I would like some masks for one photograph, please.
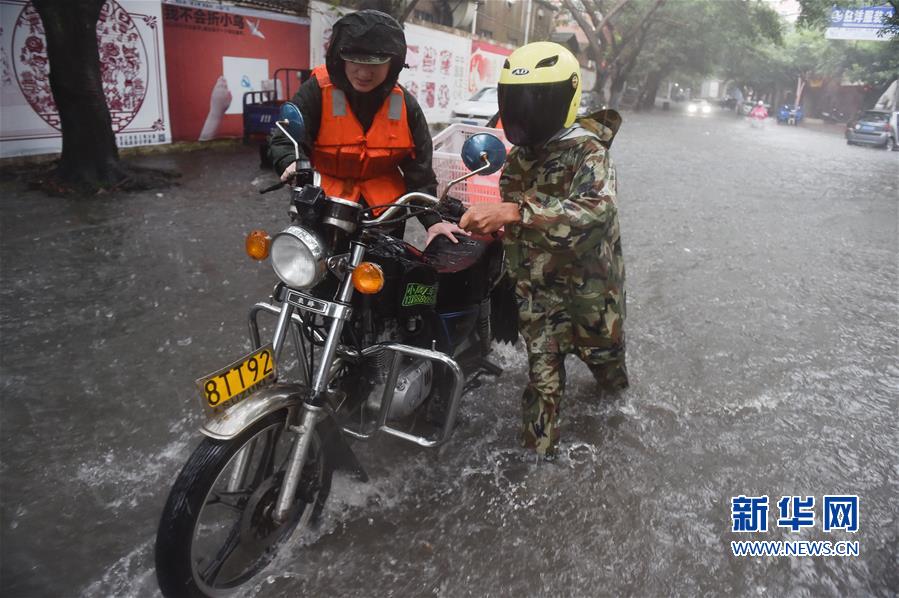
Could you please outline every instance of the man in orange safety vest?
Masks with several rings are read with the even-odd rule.
[[[433,149],[427,122],[416,99],[396,81],[405,64],[406,46],[404,33],[398,22],[387,14],[373,10],[363,10],[343,16],[334,24],[325,64],[317,66],[292,100],[304,115],[313,167],[322,175],[322,186],[327,194],[374,207],[389,204],[407,192],[418,191],[435,195],[437,183],[431,163]],[[270,157],[283,181],[287,181],[296,168],[293,144],[277,130],[270,142]],[[445,235],[455,242],[457,234],[467,234],[454,224],[442,221],[436,214],[427,213],[419,217],[428,234],[427,243],[438,235]]]

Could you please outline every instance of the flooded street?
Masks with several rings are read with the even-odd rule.
[[[587,369],[570,357],[568,391],[563,408],[563,456],[555,463],[537,463],[516,446],[519,400],[526,379],[524,347],[497,346],[495,358],[507,371],[464,398],[459,428],[437,454],[386,438],[356,448],[372,479],[367,485],[337,474],[321,526],[286,549],[251,593],[257,598],[307,596],[896,596],[899,579],[899,153],[848,146],[838,134],[791,127],[756,129],[725,115],[702,119],[661,113],[628,115],[611,152],[618,166],[621,228],[627,270],[629,389],[616,401],[600,402]],[[156,526],[171,483],[198,441],[202,414],[194,380],[249,352],[245,315],[252,303],[266,298],[276,280],[268,262],[254,263],[244,255],[243,236],[254,227],[274,232],[288,224],[286,195],[256,193],[274,179],[258,168],[254,149],[236,148],[209,152],[148,156],[141,163],[177,168],[183,175],[180,188],[79,201],[50,198],[0,182],[2,393],[0,456],[0,594],[18,598],[56,596],[158,596],[152,556]],[[823,532],[820,524],[795,534],[775,526],[777,498],[791,496],[859,495],[859,532]],[[731,540],[858,540],[859,557],[739,558],[731,555]],[[770,496],[771,528],[767,534],[731,534],[731,496]]]

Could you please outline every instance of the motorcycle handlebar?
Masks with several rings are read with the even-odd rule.
[[[269,192],[274,191],[283,187],[288,183],[285,182],[280,182],[265,188],[259,191],[259,194],[264,194]]]
[[[403,206],[417,199],[423,200],[432,206],[436,206],[439,202],[437,197],[425,193],[417,192],[410,192],[399,198],[379,216],[374,219],[362,219],[362,225],[366,227],[377,226],[387,221],[391,220],[393,215]]]

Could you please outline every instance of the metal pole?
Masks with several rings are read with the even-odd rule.
[[[480,5],[480,2],[475,2],[475,11],[472,19],[471,32],[472,35],[476,35],[476,28],[478,13]]]
[[[530,35],[531,15],[533,4],[533,0],[528,0],[526,8],[526,16],[524,36],[524,45],[528,44]]]

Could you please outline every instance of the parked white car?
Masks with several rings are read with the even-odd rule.
[[[451,123],[461,123],[481,126],[485,126],[488,120],[492,118],[498,111],[498,105],[497,88],[494,86],[482,88],[469,98],[469,100],[461,102],[455,105],[452,111],[451,118]]]

